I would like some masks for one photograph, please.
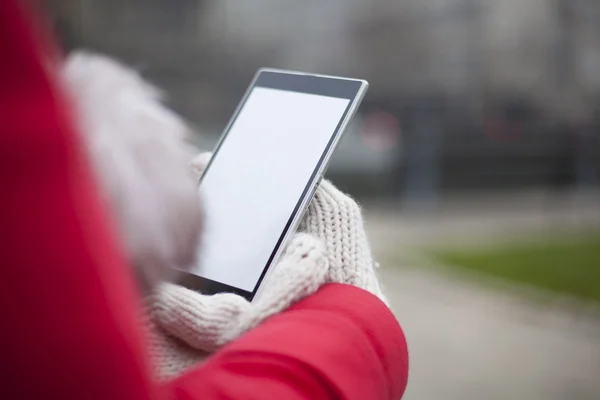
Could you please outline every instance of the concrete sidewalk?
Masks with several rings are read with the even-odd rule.
[[[534,302],[528,297],[515,296],[515,291],[496,290],[493,285],[479,285],[475,280],[464,280],[432,268],[414,268],[422,259],[414,256],[422,246],[483,243],[491,241],[530,239],[532,235],[572,232],[583,232],[600,229],[600,202],[577,198],[566,201],[527,194],[500,198],[449,202],[434,214],[420,215],[406,212],[389,205],[369,205],[366,209],[367,226],[376,252],[381,254],[391,248],[407,254],[404,265],[383,267],[380,272],[393,308],[406,333],[411,359],[409,386],[405,398],[410,400],[435,399],[508,399],[541,400],[566,399],[583,400],[600,399],[600,314],[596,305],[590,305],[591,310],[583,310],[581,305],[561,307]]]
[[[410,378],[405,400],[439,399],[452,400],[478,399],[569,400],[600,399],[600,322],[559,308],[544,308],[514,297],[433,273],[429,270],[417,269],[384,268],[381,272],[393,308],[405,331],[410,351]]]

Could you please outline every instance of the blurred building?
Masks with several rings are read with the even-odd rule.
[[[108,52],[136,66],[171,93],[173,106],[208,131],[220,132],[256,68],[266,66],[363,77],[371,82],[371,89],[362,109],[364,114],[383,111],[397,117],[402,129],[395,162],[379,163],[379,174],[405,188],[413,170],[431,169],[428,179],[434,187],[518,187],[548,184],[577,159],[577,135],[581,132],[598,136],[592,123],[598,110],[600,90],[600,4],[592,0],[340,0],[291,2],[280,0],[102,0],[50,0],[58,31],[68,46],[82,46]],[[372,165],[359,158],[354,164]],[[589,156],[597,163],[598,150]],[[363,154],[349,150],[343,154]]]

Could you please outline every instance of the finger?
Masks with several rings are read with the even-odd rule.
[[[301,230],[319,237],[325,245],[329,264],[328,279],[331,281],[349,284],[360,287],[371,292],[384,299],[383,293],[375,272],[376,263],[374,261],[364,225],[362,214],[360,207],[352,198],[339,190],[330,181],[323,181],[317,190],[313,201],[310,205],[301,226]]]
[[[240,317],[248,312],[250,305],[245,299],[235,294],[225,293],[209,296],[201,294],[173,284],[163,284],[152,298],[150,312],[153,320],[168,333],[183,341],[193,348],[211,352],[223,345],[231,335],[229,333],[239,322]]]
[[[190,166],[193,172],[199,177],[201,176],[206,168],[212,157],[212,152],[203,152],[194,157],[190,163]]]
[[[265,319],[286,309],[296,302],[316,292],[327,280],[328,266],[324,247],[321,241],[310,235],[300,233],[295,236],[287,248],[281,260],[274,266],[274,270],[264,283],[265,287],[257,298],[252,303],[250,313],[241,317],[240,329],[247,330],[252,328]]]
[[[331,268],[339,269],[344,268],[354,268],[358,263],[371,258],[371,253],[365,231],[361,209],[353,199],[340,191],[328,181],[323,181],[317,190],[314,198],[301,224],[301,230],[320,238],[325,244]]]

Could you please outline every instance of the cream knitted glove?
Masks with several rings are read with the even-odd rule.
[[[155,324],[149,324],[152,354],[160,377],[165,378],[170,377],[201,360],[216,349],[254,327],[267,318],[284,310],[297,301],[313,293],[326,282],[334,282],[351,284],[369,291],[386,302],[375,273],[375,266],[364,228],[360,209],[356,202],[338,190],[329,181],[322,181],[296,235],[268,278],[260,295],[251,303],[239,296],[229,293],[208,296],[171,284],[164,284],[150,300],[150,316]],[[191,165],[197,172],[201,174],[211,155],[202,153]]]
[[[358,204],[351,198],[337,189],[330,181],[323,180],[320,184],[310,205],[299,227],[299,231],[307,233],[319,238],[324,244],[329,266],[327,276],[329,282],[345,283],[359,287],[372,293],[388,304],[383,292],[375,271],[378,265],[373,258],[365,229],[361,210]]]

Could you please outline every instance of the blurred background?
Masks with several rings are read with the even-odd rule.
[[[209,151],[215,143],[256,70],[264,66],[367,79],[372,84],[359,113],[337,149],[328,173],[330,179],[363,202],[374,248],[383,265],[381,272],[395,310],[407,333],[413,364],[406,399],[454,398],[517,399],[600,399],[600,1],[590,0],[276,0],[49,0],[42,2],[51,16],[54,30],[66,49],[85,48],[107,53],[139,69],[142,74],[166,90],[170,105],[198,127],[197,145]]]

